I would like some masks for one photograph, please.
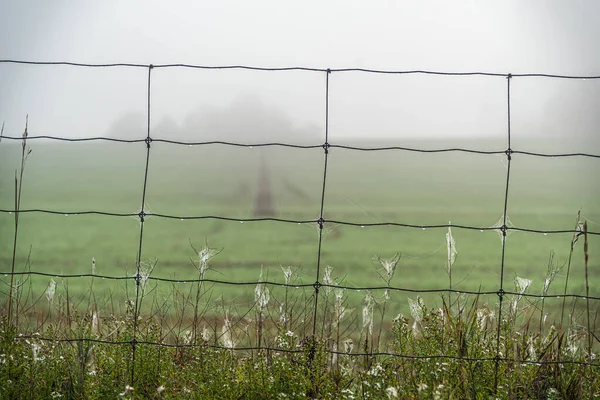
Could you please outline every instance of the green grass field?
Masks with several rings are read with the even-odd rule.
[[[481,227],[494,227],[503,214],[506,171],[503,155],[480,155],[457,153],[424,154],[401,151],[363,152],[332,148],[329,157],[323,218],[360,224],[391,222],[421,225],[453,223]],[[236,148],[220,145],[190,147],[155,143],[151,147],[145,212],[178,216],[216,216],[253,219],[260,188],[261,159],[265,166],[276,218],[310,221],[319,218],[324,160],[323,149]],[[213,259],[207,278],[236,282],[257,281],[262,267],[264,280],[284,282],[280,266],[294,266],[296,283],[313,283],[317,273],[318,229],[316,223],[244,222],[211,219],[183,220],[149,216],[144,226],[142,260],[158,260],[152,276],[182,280],[198,278],[198,273],[190,259],[197,258],[189,243],[199,249],[205,244],[223,251]],[[141,207],[146,151],[145,144],[46,142],[32,139],[28,144],[33,149],[25,168],[21,209],[45,209],[66,212],[93,210],[120,213],[137,213]],[[24,213],[20,218],[16,268],[53,274],[90,274],[92,256],[96,261],[96,274],[115,276],[134,275],[141,226],[137,217]],[[321,270],[332,265],[334,276],[348,287],[385,286],[373,257],[389,258],[399,252],[402,256],[391,286],[412,289],[439,289],[448,287],[446,229],[354,226],[325,222],[321,253]],[[573,230],[577,213],[581,209],[591,231],[600,231],[599,160],[579,157],[547,158],[513,155],[507,213],[514,226],[544,230]],[[458,254],[452,272],[453,288],[467,290],[498,290],[500,282],[501,241],[497,232],[452,228]],[[514,290],[515,275],[533,280],[529,293],[541,293],[550,254],[554,250],[556,265],[563,266],[567,262],[572,234],[510,233],[506,246],[504,280],[505,290]],[[0,209],[14,209],[14,171],[20,165],[20,142],[4,140],[0,144]],[[3,211],[0,215],[0,271],[10,273],[15,216]],[[125,295],[125,281],[95,279],[93,284],[97,301],[111,299],[123,306]],[[244,286],[214,285],[213,297],[244,304],[252,302],[254,286]],[[600,297],[600,236],[590,236],[590,293]],[[584,294],[583,247],[580,240],[575,248],[568,292]],[[408,147],[450,147],[487,148],[486,142],[410,142]],[[70,295],[85,303],[91,278],[67,279]],[[42,296],[50,278],[33,276],[29,282],[34,299]],[[407,310],[407,298],[417,294],[395,293],[389,314]],[[566,267],[558,274],[549,293],[560,294],[564,290]],[[8,277],[4,276],[0,297],[8,298]],[[158,284],[155,293],[167,293],[172,284]],[[359,307],[363,294],[357,292],[351,296]],[[495,305],[498,298],[494,295],[483,300]],[[66,289],[59,281],[58,294]],[[427,295],[431,302],[440,295]],[[282,290],[272,289],[275,296]]]

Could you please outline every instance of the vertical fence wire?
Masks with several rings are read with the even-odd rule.
[[[501,250],[500,281],[499,289],[497,293],[499,300],[499,306],[497,326],[497,336],[495,364],[494,384],[495,392],[497,392],[498,386],[498,381],[500,358],[500,343],[502,320],[502,316],[504,297],[505,293],[504,288],[505,256],[507,233],[507,221],[508,201],[510,181],[511,161],[512,157],[511,138],[511,110],[510,97],[511,91],[510,83],[513,75],[509,74],[506,76],[507,82],[507,148],[506,152],[507,160],[507,168],[503,216],[503,223],[501,227],[501,237],[502,241]]]
[[[148,67],[147,92],[147,135],[145,140],[146,148],[146,157],[142,193],[141,208],[139,213],[140,225],[139,245],[137,254],[135,282],[136,286],[136,292],[134,308],[133,323],[133,331],[131,343],[131,375],[130,379],[132,388],[134,387],[135,379],[135,370],[137,343],[138,315],[141,311],[140,296],[140,286],[145,284],[147,277],[142,276],[141,264],[142,262],[143,240],[144,226],[146,214],[145,212],[146,194],[148,176],[151,142],[151,129],[150,125],[151,121],[151,73],[154,66],[150,65]]]
[[[316,383],[314,380],[314,371],[312,371],[312,364],[314,360],[316,349],[316,335],[318,312],[318,303],[321,284],[319,280],[321,265],[321,255],[323,235],[323,231],[325,222],[324,217],[324,208],[326,187],[329,150],[329,79],[331,71],[328,69],[325,73],[325,140],[322,146],[324,151],[323,181],[322,185],[319,217],[317,221],[319,230],[318,239],[316,272],[314,285],[313,283],[315,301],[314,301],[312,335],[309,354],[309,361],[313,382],[313,388],[316,392]]]

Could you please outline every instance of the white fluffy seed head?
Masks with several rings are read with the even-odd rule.
[[[370,335],[373,331],[373,311],[375,303],[375,300],[371,292],[367,292],[365,296],[363,307],[363,329],[367,329]]]
[[[202,336],[203,341],[208,342],[209,342],[211,337],[210,332],[206,326],[205,324],[203,327],[203,328],[201,336]]]
[[[47,299],[50,303],[52,303],[54,298],[55,293],[57,284],[53,279],[51,279],[48,286],[45,294]]]
[[[282,266],[281,268],[284,275],[285,282],[286,284],[290,284],[293,273],[292,268],[291,266],[284,267]]]
[[[343,341],[344,348],[344,352],[347,354],[349,354],[352,352],[354,344],[353,343],[352,339],[348,338]]]
[[[225,347],[231,349],[235,348],[235,343],[232,336],[231,327],[232,329],[231,323],[228,317],[228,315],[226,312],[224,324],[222,328],[222,332],[221,339],[224,346]]]
[[[96,336],[100,335],[99,334],[99,321],[98,314],[95,310],[92,314],[91,331],[92,334]]]
[[[422,298],[418,295],[416,302],[409,298],[408,300],[410,311],[412,316],[414,320],[412,328],[414,337],[418,337],[421,333],[421,329],[423,316],[423,305]]]
[[[390,399],[394,399],[398,397],[398,392],[396,388],[391,386],[386,389],[386,394],[389,400]]]
[[[333,267],[332,267],[328,265],[325,269],[323,280],[326,285],[334,285],[335,283],[331,275],[332,270],[333,272]],[[325,290],[327,295],[331,292],[332,288],[328,286],[326,286]]]
[[[420,297],[417,297],[417,300],[415,301],[409,298],[408,300],[410,309],[411,315],[416,322],[420,323],[422,320],[423,316],[422,301],[420,301]]]
[[[261,311],[267,306],[270,299],[270,295],[268,287],[262,282],[262,268],[259,276],[259,280],[254,292],[255,296],[255,301],[258,306]]]
[[[209,261],[218,253],[216,249],[212,249],[207,246],[201,249],[198,254],[198,270],[199,274],[203,277],[206,271],[209,267]]]
[[[346,314],[346,307],[344,307],[344,294],[345,290],[341,288],[336,288],[335,293],[334,311],[335,313],[335,322],[336,326],[340,326],[339,325]]]
[[[532,280],[524,278],[519,278],[521,277],[516,276],[514,280],[515,286],[519,294],[524,294],[527,289],[528,289],[532,282]]]
[[[448,232],[446,233],[447,251],[447,257],[448,261],[447,264],[448,273],[451,273],[452,267],[455,261],[457,253],[455,240],[452,235],[451,229],[450,225],[448,228]],[[450,220],[448,224],[451,224]]]
[[[384,259],[378,256],[375,257],[375,261],[379,262],[384,271],[385,275],[385,281],[389,284],[394,274],[399,262],[400,258],[400,254],[398,253],[388,259]]]

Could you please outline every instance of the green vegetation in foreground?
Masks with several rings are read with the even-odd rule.
[[[361,332],[339,339],[339,326],[332,318],[314,342],[300,333],[299,326],[290,325],[291,308],[281,313],[285,318],[270,322],[261,313],[271,305],[263,286],[251,320],[226,317],[217,327],[197,331],[172,329],[157,317],[138,317],[133,308],[121,315],[101,318],[95,313],[65,313],[70,304],[57,300],[52,309],[61,311],[48,326],[24,336],[3,317],[0,321],[0,398],[58,399],[97,399],[118,398],[141,399],[179,398],[184,399],[236,399],[297,398],[344,399],[365,398],[380,399],[413,398],[459,399],[498,398],[592,399],[600,393],[600,369],[595,359],[596,355],[588,351],[588,335],[580,330],[576,321],[563,327],[549,326],[543,334],[533,332],[534,326],[517,324],[526,316],[520,302],[501,320],[500,341],[497,337],[495,312],[473,296],[463,299],[466,306],[460,317],[445,307],[431,310],[419,297],[411,302],[411,318],[399,316],[388,329],[386,344],[378,345],[377,334],[370,325],[373,317],[371,303],[365,300]],[[343,319],[339,303],[331,300],[329,315]],[[239,347],[259,344],[272,348],[268,350],[244,350]],[[378,350],[405,356],[372,356]],[[131,345],[135,329],[137,342],[134,360]],[[103,340],[124,343],[107,345]],[[73,342],[59,342],[54,339],[69,339]],[[495,360],[498,349],[501,359]],[[166,347],[146,342],[174,346]],[[43,337],[55,338],[47,342]]]

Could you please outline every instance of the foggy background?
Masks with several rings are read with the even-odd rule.
[[[277,2],[104,2],[100,4],[34,1],[2,2],[0,16],[0,56],[5,59],[84,62],[89,63],[185,63],[206,65],[303,66],[323,68],[365,68],[399,70],[475,71],[583,75],[600,75],[600,52],[596,41],[600,34],[600,3],[592,1],[510,1],[494,4],[471,1],[453,4],[441,1],[409,2],[376,1],[370,2],[304,2],[296,5]],[[152,136],[196,141],[213,140],[270,141],[322,143],[324,134],[324,77],[321,73],[293,72],[210,71],[177,69],[153,70],[152,98]],[[331,76],[330,130],[332,142],[372,139],[399,140],[407,138],[487,138],[506,135],[506,86],[503,78],[370,75],[361,73],[336,73]],[[94,69],[0,64],[0,119],[5,122],[5,135],[21,135],[26,114],[30,114],[30,134],[75,137],[107,136],[133,138],[146,136],[146,71],[137,68]],[[523,138],[561,138],[573,150],[598,151],[600,95],[599,81],[563,81],[541,78],[513,79],[513,130],[516,148]]]
[[[0,11],[0,59],[105,63],[240,65],[267,67],[364,68],[383,70],[427,70],[451,72],[537,73],[600,76],[600,2],[590,1],[431,2],[305,2],[284,5],[280,2],[117,2],[89,3],[3,2]],[[144,230],[144,258],[160,257],[162,277],[188,270],[190,240],[225,248],[218,261],[256,279],[260,267],[301,264],[309,282],[313,280],[319,234],[315,224],[240,223],[209,220],[179,220],[182,216],[265,217],[310,221],[318,219],[322,196],[325,128],[325,72],[305,71],[208,70],[184,68],[154,68],[151,83],[151,138],[193,142],[220,141],[250,144],[269,142],[316,145],[311,150],[276,147],[246,148],[219,145],[195,146],[152,143],[144,211],[173,216],[173,220],[149,217]],[[333,148],[329,152],[324,219],[355,223],[357,227],[327,222],[321,255],[323,262],[354,273],[356,282],[373,278],[365,268],[376,254],[406,253],[407,287],[438,287],[446,282],[421,281],[417,272],[428,266],[434,279],[444,264],[445,230],[361,228],[360,223],[452,224],[495,228],[503,212],[506,180],[506,155],[470,155],[458,152],[427,154],[402,151],[364,152]],[[395,75],[336,71],[329,76],[329,143],[365,146],[399,146],[419,148],[463,148],[502,151],[507,147],[507,88],[506,77],[468,76]],[[4,136],[20,136],[29,113],[29,136],[46,135],[74,138],[102,136],[143,140],[147,133],[147,69],[20,65],[0,63],[0,120],[5,122]],[[93,210],[127,214],[140,212],[147,150],[143,143],[29,141],[33,151],[28,161],[21,209],[51,209],[61,213]],[[581,152],[600,154],[600,79],[576,80],[516,77],[511,80],[511,126],[513,150],[558,153]],[[548,158],[515,155],[512,162],[508,215],[516,227],[569,231],[579,208],[595,232],[599,230],[600,162],[590,157]],[[31,244],[36,268],[65,272],[87,271],[91,257],[119,269],[134,265],[139,236],[139,217],[109,219],[91,216],[46,215],[31,213],[21,219],[23,240],[18,257],[23,261]],[[499,276],[500,242],[495,231],[455,230],[461,256],[456,266],[466,288],[495,287]],[[568,250],[569,237],[515,232],[507,256],[507,281],[513,279],[513,272],[544,274],[550,250]],[[14,209],[14,170],[19,165],[20,141],[3,140],[0,146],[0,210]],[[0,215],[0,264],[8,265],[12,244],[12,215]]]

